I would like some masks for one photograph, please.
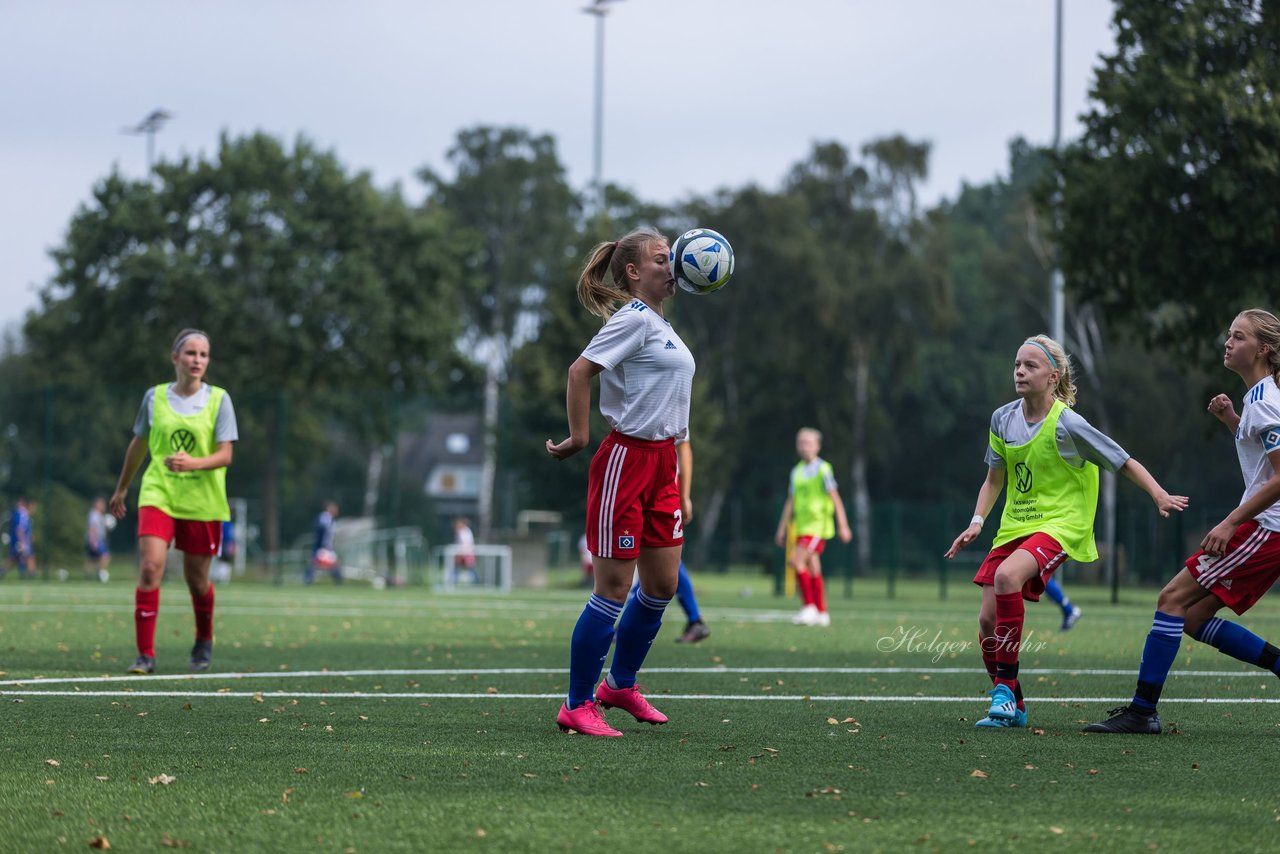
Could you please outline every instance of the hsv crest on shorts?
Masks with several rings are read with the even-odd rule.
[[[625,534],[618,537],[618,548],[621,550],[629,550],[635,548],[635,540],[634,535]]]

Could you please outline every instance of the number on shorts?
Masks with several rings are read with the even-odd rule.
[[[682,511],[678,509],[674,511],[675,523],[672,536],[672,539],[678,539],[682,538]]]

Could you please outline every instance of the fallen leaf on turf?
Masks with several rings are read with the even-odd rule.
[[[489,686],[491,687],[486,688],[486,694],[497,694],[499,690],[495,687]]]
[[[526,779],[536,779],[538,775],[534,773],[522,773],[522,777]]]
[[[355,799],[360,799],[364,797],[363,789],[359,791],[354,791],[345,793],[345,797]]]
[[[1198,763],[1192,763],[1191,767],[1193,771],[1194,770],[1199,770],[1200,767]]]
[[[254,694],[252,698],[252,702],[256,704],[259,703],[263,703],[264,701],[263,695],[259,692]]]
[[[476,828],[475,835],[480,838],[483,838],[487,836],[487,831],[483,828]]]
[[[193,708],[192,704],[188,702],[183,704],[182,709],[188,711],[192,710]]]
[[[172,838],[166,833],[159,842],[163,847],[172,848],[184,848],[189,847],[190,842],[186,840],[176,839]]]
[[[110,780],[109,776],[95,776],[96,781],[102,781],[104,782]]]
[[[168,785],[175,781],[176,777],[161,773],[159,776],[149,778],[148,782],[153,785],[157,784]]]
[[[332,732],[334,731],[332,725],[327,725],[324,727],[324,731],[328,732]]]
[[[268,815],[276,815],[276,809],[262,809],[259,814]]]
[[[1087,772],[1088,775],[1093,776],[1100,774],[1098,769],[1089,769]]]
[[[981,770],[975,770],[968,776],[975,778],[987,778],[988,774]]]
[[[1054,826],[1050,826],[1049,829],[1051,833],[1058,834],[1062,834],[1066,831],[1062,828]]]
[[[836,718],[832,717],[828,717],[825,722],[830,725],[836,725],[840,723]]]
[[[1025,770],[1037,770],[1036,766],[1035,766],[1031,764],[1027,764],[1023,766]]]
[[[708,783],[701,781],[695,783],[695,787],[705,788],[710,787]]]
[[[358,718],[362,721],[368,721],[369,719],[368,717],[363,715],[359,715]]]
[[[144,711],[144,712],[137,713],[138,718],[139,717],[143,717],[147,716],[148,713]]]
[[[45,760],[45,764],[54,767],[60,767],[60,762],[55,759],[49,759]]]
[[[308,773],[308,769],[304,767],[297,767],[293,769],[294,773],[300,774],[304,774]]]
[[[271,719],[265,717],[257,720],[260,723],[267,723],[271,722]]]
[[[860,726],[860,724],[857,720],[852,717],[848,717],[840,721],[841,724],[852,724],[856,726]]]
[[[107,850],[111,847],[107,838],[103,836],[95,836],[88,841],[89,847],[101,850]]]
[[[811,790],[806,793],[806,797],[816,797],[822,795],[841,795],[841,790],[834,787],[828,786],[819,789]]]
[[[777,749],[769,747],[763,747],[762,750],[768,753],[773,754],[778,754],[780,751]]]

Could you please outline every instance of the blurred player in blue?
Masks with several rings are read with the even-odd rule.
[[[26,498],[20,496],[11,511],[9,521],[9,550],[8,565],[10,569],[16,567],[20,577],[24,578],[34,570],[32,539],[32,525],[30,505]]]
[[[327,501],[316,519],[312,555],[304,571],[304,583],[313,584],[317,570],[328,571],[335,583],[342,584],[342,572],[334,549],[335,531],[335,522],[339,512],[338,505],[332,501]]]

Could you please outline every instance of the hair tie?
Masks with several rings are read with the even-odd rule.
[[[1023,344],[1035,346],[1043,352],[1049,360],[1052,367],[1056,369],[1058,367],[1056,361],[1051,353],[1041,343],[1029,339]]]

